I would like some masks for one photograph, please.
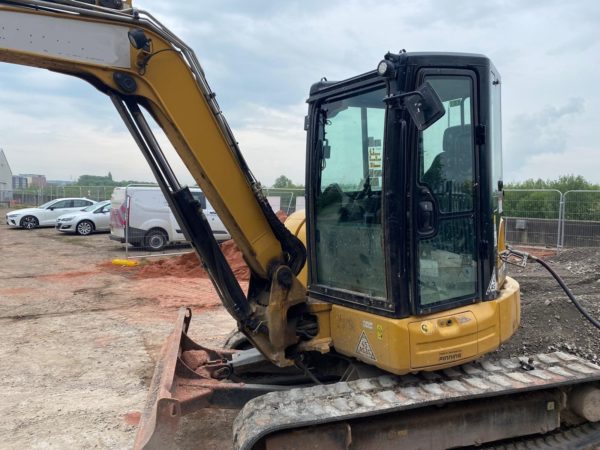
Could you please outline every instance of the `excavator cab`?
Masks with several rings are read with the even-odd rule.
[[[309,292],[313,297],[382,315],[398,318],[421,315],[496,298],[498,293],[494,212],[498,181],[490,177],[495,161],[501,160],[500,140],[493,140],[500,122],[491,122],[491,114],[499,114],[499,105],[490,105],[491,92],[500,90],[500,84],[493,82],[495,70],[487,58],[473,55],[433,55],[408,53],[397,56],[393,78],[382,77],[375,71],[342,83],[321,82],[312,87],[310,100],[309,166],[307,183],[309,187],[308,224]],[[417,131],[406,108],[393,100],[398,92],[414,90],[424,82],[430,83],[444,105],[445,114],[424,131]],[[501,168],[496,168],[497,177],[501,177]]]
[[[359,336],[364,332],[362,357],[384,368],[399,373],[476,357],[511,336],[518,324],[518,299],[513,288],[504,291],[504,266],[498,263],[498,242],[501,208],[500,76],[489,59],[481,55],[412,53],[388,54],[377,70],[339,83],[322,81],[312,86],[308,101],[307,216],[308,297],[340,306],[339,311],[346,311],[332,329],[343,328],[340,339],[332,338],[336,350],[356,355]],[[377,347],[386,340],[386,335],[416,344],[405,363],[386,361],[388,356],[378,357]],[[347,340],[346,316],[356,316],[358,310],[372,315],[356,321],[357,331],[351,334],[355,349]],[[437,356],[433,348],[416,357],[424,340],[438,343]],[[488,301],[502,303],[505,308],[481,308]],[[424,111],[429,120],[425,127],[416,112]],[[418,93],[425,89],[433,91],[435,98]]]

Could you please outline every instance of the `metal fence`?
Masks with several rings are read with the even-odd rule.
[[[305,209],[305,189],[267,188],[262,191],[268,199],[274,211],[282,211],[289,215],[290,214],[296,211]]]
[[[600,247],[600,190],[575,190],[562,193],[557,190],[524,190],[506,189],[504,197],[504,213],[506,221],[507,242],[518,245],[541,246],[559,249],[565,247]],[[0,190],[0,205],[15,207],[30,206],[37,206],[51,200],[64,197],[84,197],[97,201],[110,199],[114,186],[48,186],[45,187],[10,190]],[[274,211],[282,211],[289,215],[295,211],[305,208],[305,189],[288,189],[268,188],[263,191],[267,197]]]
[[[580,190],[566,191],[563,197],[563,204],[562,223],[560,232],[561,236],[561,247],[600,247],[600,191]]]
[[[509,243],[523,245],[551,247],[560,247],[560,227],[562,208],[563,194],[557,190],[547,190],[504,190],[504,212],[506,223],[506,238]]]
[[[562,193],[557,190],[505,190],[504,203],[504,212],[506,221],[507,241],[513,244],[531,246],[541,246],[559,249],[577,247],[600,247],[600,190],[595,191],[575,190]]]
[[[101,201],[110,199],[111,194],[115,186],[47,186],[41,187],[0,191],[0,201],[8,206],[22,207],[29,206],[38,206],[49,201],[66,197],[84,197],[96,201]]]
[[[49,201],[60,198],[69,197],[84,197],[96,201],[109,200],[115,186],[47,186],[33,188],[9,190],[0,190],[0,202],[17,207],[24,206],[38,206]],[[275,210],[281,210],[288,214],[290,214],[297,210],[304,209],[305,205],[304,196],[304,189],[267,188],[262,190],[270,200]]]

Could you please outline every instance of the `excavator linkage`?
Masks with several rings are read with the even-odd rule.
[[[600,407],[595,403],[600,394],[600,367],[579,357],[559,352],[535,355],[528,358],[511,358],[494,361],[488,358],[446,370],[398,376],[388,375],[351,381],[300,387],[233,382],[229,379],[237,368],[264,360],[256,350],[215,350],[198,345],[187,336],[192,311],[182,307],[173,331],[165,343],[157,364],[135,442],[134,449],[173,449],[175,435],[182,416],[206,407],[242,409],[234,423],[234,449],[241,450],[257,448],[276,449],[295,449],[314,441],[314,448],[440,448],[475,445],[498,440],[559,430],[564,417],[576,416],[580,422],[597,422],[600,418]],[[593,433],[600,433],[600,426],[593,425]]]
[[[233,369],[233,357],[238,351],[223,349],[216,350],[196,344],[187,334],[192,315],[190,308],[181,308],[173,330],[164,344],[156,364],[146,403],[140,422],[134,445],[134,449],[168,449],[174,447],[174,439],[181,417],[204,408],[241,409],[249,400],[275,390],[282,390],[281,386],[260,385],[231,382],[227,380]],[[255,359],[259,352],[252,350]]]

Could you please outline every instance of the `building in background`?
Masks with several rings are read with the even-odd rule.
[[[13,190],[20,190],[27,189],[28,187],[28,182],[27,177],[25,177],[21,175],[13,175],[12,178],[12,186]]]
[[[0,151],[0,202],[7,202],[12,200],[12,172],[5,154],[1,148]]]
[[[28,186],[29,187],[44,187],[48,185],[45,175],[33,174],[20,174],[20,176],[27,178]]]

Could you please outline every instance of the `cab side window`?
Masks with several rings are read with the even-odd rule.
[[[60,209],[72,207],[73,201],[71,200],[63,200],[58,202],[57,202],[50,206],[50,208],[56,209]]]

